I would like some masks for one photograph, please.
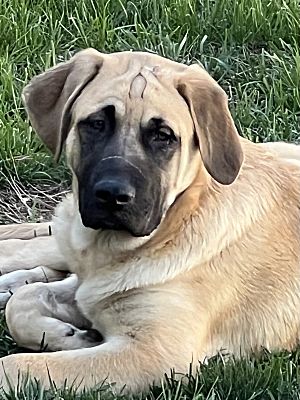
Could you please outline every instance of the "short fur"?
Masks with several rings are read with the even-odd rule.
[[[79,285],[75,297],[82,313],[104,337],[104,342],[93,347],[52,353],[12,355],[3,359],[2,377],[6,374],[15,384],[18,371],[27,372],[49,386],[48,373],[58,386],[75,380],[80,386],[92,386],[107,379],[120,391],[126,384],[126,390],[132,392],[145,391],[152,382],[158,383],[171,368],[186,373],[192,360],[194,366],[222,350],[239,356],[260,350],[262,346],[270,350],[291,349],[297,345],[300,335],[300,154],[298,146],[279,144],[257,145],[239,137],[229,112],[225,94],[207,73],[197,66],[187,67],[147,53],[122,53],[104,55],[88,49],[69,61],[39,76],[25,90],[25,99],[33,125],[52,151],[58,154],[68,132],[67,151],[70,167],[74,173],[73,192],[59,205],[54,222],[54,235],[58,243],[48,242],[49,269],[52,257],[60,253],[60,261],[77,275]],[[181,139],[180,150],[175,153],[163,174],[167,196],[163,199],[164,211],[158,226],[149,236],[133,237],[129,232],[103,229],[94,230],[83,225],[78,204],[79,191],[76,170],[80,164],[80,145],[77,122],[113,101],[121,124],[127,121],[127,129],[121,135],[129,135],[142,120],[157,113],[170,123]],[[39,303],[40,290],[45,294],[50,290],[54,297],[74,289],[68,279],[58,283],[36,283],[17,290],[8,303],[7,316],[11,332],[15,327],[19,308],[26,316],[26,304],[35,311],[30,323],[17,327],[17,334],[28,344],[35,318],[40,322],[51,306],[47,303],[46,312]],[[126,90],[139,72],[147,83],[139,80],[134,89]],[[64,341],[59,322],[52,327],[58,336],[51,339]],[[46,99],[48,82],[53,84],[50,104]],[[44,250],[39,246],[34,253],[36,258]],[[57,312],[57,319],[66,324],[61,313]],[[49,325],[41,323],[38,329],[47,330]],[[7,259],[7,264],[14,265],[14,259]],[[47,130],[50,116],[52,131]],[[81,73],[75,73],[79,62]],[[67,93],[63,84],[67,80]],[[19,245],[19,258],[23,250]]]

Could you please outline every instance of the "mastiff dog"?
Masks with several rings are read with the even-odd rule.
[[[2,273],[0,280],[0,301],[5,310],[10,332],[19,344],[38,351],[42,344],[46,351],[11,355],[1,359],[0,378],[3,386],[15,385],[22,374],[38,379],[47,387],[53,380],[57,387],[74,383],[81,387],[91,387],[106,380],[119,390],[135,393],[146,390],[153,383],[158,384],[171,369],[184,374],[192,367],[195,372],[200,364],[221,351],[240,357],[265,348],[269,350],[293,349],[300,340],[300,149],[295,145],[282,143],[259,145],[239,137],[229,110],[226,93],[200,65],[183,65],[150,53],[130,52],[103,54],[88,48],[33,79],[24,89],[23,97],[32,126],[58,160],[65,144],[68,163],[73,175],[72,193],[58,206],[52,225],[53,235],[48,235],[45,225],[25,225],[1,228],[0,257]],[[38,227],[37,235],[31,234]]]

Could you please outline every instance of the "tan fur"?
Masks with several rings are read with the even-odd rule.
[[[244,163],[233,184],[224,186],[208,175],[206,163],[192,147],[194,120],[187,105],[176,94],[173,81],[190,83],[185,67],[157,57],[139,53],[103,56],[101,75],[112,77],[113,83],[104,82],[99,93],[98,83],[89,85],[74,105],[67,150],[72,170],[78,161],[78,139],[75,126],[77,120],[111,96],[119,96],[119,114],[134,126],[149,109],[159,109],[181,134],[182,144],[181,157],[175,159],[169,172],[169,196],[166,214],[160,225],[149,237],[135,238],[124,232],[96,231],[83,227],[78,209],[77,184],[75,176],[73,195],[69,195],[58,207],[54,224],[57,243],[71,271],[77,274],[80,284],[75,297],[82,312],[103,335],[105,340],[103,344],[90,348],[42,354],[19,354],[3,358],[3,369],[15,384],[18,370],[27,371],[48,386],[48,371],[58,386],[75,380],[81,387],[100,383],[106,378],[120,390],[126,384],[126,391],[135,392],[147,389],[152,382],[159,383],[165,373],[174,367],[177,372],[187,372],[191,360],[196,370],[198,360],[203,361],[221,350],[240,356],[260,350],[262,346],[270,350],[291,349],[298,344],[300,333],[300,186],[299,150],[281,143],[277,148],[254,144],[237,136],[233,128],[226,129],[222,138],[221,121],[230,121],[227,106],[221,106],[221,117],[214,111],[209,130],[202,127],[210,136],[211,143],[206,150],[219,152],[221,158],[228,150],[230,142],[239,144],[232,153],[238,166],[243,153]],[[132,89],[135,94],[143,92],[144,103],[136,99],[132,100],[135,107],[129,108],[122,103],[123,87],[131,81],[126,74],[135,77],[144,64],[144,77],[151,66],[160,77],[147,94],[147,86]],[[9,315],[13,314],[24,299],[18,290],[9,303]],[[211,174],[223,181],[220,166],[213,164]],[[236,169],[229,165],[225,175],[233,179]],[[202,80],[211,81],[203,70],[196,69]],[[156,65],[168,72],[167,76],[155,69]],[[39,307],[37,299],[31,301],[31,308]],[[170,70],[174,72],[173,79],[168,80]],[[28,286],[28,295],[35,294]],[[213,136],[218,128],[218,138]]]
[[[280,157],[298,166],[300,166],[300,156],[299,145],[290,143],[282,142],[269,142],[265,143],[260,144],[267,150],[278,155]]]

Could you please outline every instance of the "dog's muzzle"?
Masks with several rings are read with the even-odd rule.
[[[134,236],[145,236],[150,234],[159,222],[160,208],[154,206],[159,203],[160,185],[153,184],[155,181],[152,176],[141,169],[134,160],[127,161],[121,157],[114,156],[103,159],[90,169],[90,173],[84,177],[79,178],[79,208],[83,224],[87,227],[97,230],[102,229],[121,230],[129,232]]]

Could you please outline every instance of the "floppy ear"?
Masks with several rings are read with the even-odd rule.
[[[98,73],[102,65],[104,56],[100,53],[93,49],[86,49],[78,53],[67,62],[59,64],[34,78],[23,90],[22,97],[24,103],[30,120],[33,127],[45,144],[58,159],[61,153],[63,145],[67,137],[70,128],[71,118],[71,108],[75,101],[80,95],[89,82],[91,82]]]
[[[205,167],[211,176],[220,183],[226,185],[231,184],[237,176],[243,162],[243,153],[238,134],[229,110],[227,96],[223,90],[206,71],[197,65],[191,65],[181,76],[178,81],[177,89],[188,105],[193,121],[199,144],[201,156]]]

